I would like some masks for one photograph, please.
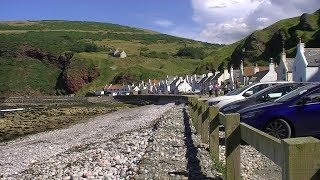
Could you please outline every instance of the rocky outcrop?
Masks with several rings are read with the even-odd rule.
[[[76,92],[80,89],[85,85],[92,82],[95,79],[100,75],[99,70],[97,67],[89,68],[84,67],[80,67],[79,70],[76,65],[75,67],[69,67],[69,69],[65,71],[62,77],[62,80],[64,84],[64,87],[66,91],[68,94],[72,94]]]
[[[67,52],[62,55],[57,56],[47,52],[43,51],[40,49],[32,46],[28,44],[25,44],[21,46],[16,55],[18,57],[25,57],[25,56],[40,60],[41,61],[48,61],[51,63],[55,64],[58,68],[63,69],[65,69],[70,63],[71,58],[73,57],[73,53],[71,52]]]
[[[317,23],[315,22],[314,24],[312,21],[312,17],[311,19],[310,14],[305,13],[300,16],[300,21],[299,25],[298,25],[301,30],[308,31],[314,31],[318,28],[314,26],[316,25],[312,25]]]
[[[73,52],[67,52],[61,55],[57,56],[47,52],[43,51],[40,49],[27,44],[23,44],[16,55],[18,57],[28,57],[39,60],[43,62],[48,62],[55,65],[60,69],[63,70],[62,76],[58,78],[58,82],[60,82],[57,88],[60,89],[64,89],[66,93],[71,94],[75,93],[85,85],[91,82],[99,76],[99,69],[96,67],[86,67],[84,62],[79,60],[75,60],[72,64],[71,60],[73,56]]]
[[[135,82],[136,81],[138,80],[136,79],[132,76],[130,75],[124,74],[122,75],[118,75],[114,77],[112,82],[115,84],[124,84],[122,83],[127,84],[131,84]]]

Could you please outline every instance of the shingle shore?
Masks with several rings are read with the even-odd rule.
[[[122,110],[94,118],[86,123],[76,125],[66,129],[37,134],[5,144],[0,144],[0,173],[3,179],[133,179],[221,179],[222,174],[217,171],[215,165],[210,159],[207,146],[201,143],[199,137],[190,123],[188,115],[188,107],[183,105],[176,106],[172,104],[160,106],[153,105],[130,109]],[[278,179],[280,172],[269,160],[249,146],[242,146],[242,179]],[[221,152],[220,157],[224,155],[223,146],[220,147]]]

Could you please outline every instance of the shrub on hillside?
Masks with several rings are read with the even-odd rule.
[[[176,55],[178,56],[185,57],[189,57],[193,59],[202,59],[206,57],[206,55],[203,49],[202,48],[188,47],[183,47],[185,48],[180,48],[178,51]]]
[[[140,51],[140,55],[145,57],[154,58],[167,59],[169,58],[169,54],[166,52],[162,52],[150,51],[152,52],[144,51]]]

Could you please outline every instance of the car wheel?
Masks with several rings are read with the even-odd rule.
[[[291,138],[291,128],[290,126],[285,120],[281,119],[277,119],[272,121],[271,121],[265,126],[264,131],[265,132],[268,134],[273,136],[279,139]]]

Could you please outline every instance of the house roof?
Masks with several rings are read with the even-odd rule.
[[[203,76],[201,75],[196,75],[196,77],[193,77],[196,82],[200,82],[203,78]]]
[[[254,75],[254,66],[249,66],[251,67],[244,67],[244,76],[250,77]],[[267,66],[258,66],[259,70],[260,71],[265,71],[269,69],[269,67]]]
[[[113,84],[115,85],[111,85],[107,88],[108,90],[113,89],[121,89],[122,87],[122,85],[120,84]]]
[[[251,82],[256,82],[261,80],[269,71],[267,70],[263,71],[260,71],[253,75],[249,80]]]
[[[288,72],[292,72],[293,64],[295,59],[293,58],[286,58],[286,61],[285,62],[288,69]]]
[[[207,83],[205,82],[210,82],[214,77],[214,75],[210,76],[207,78],[206,79],[204,82]]]
[[[223,74],[223,72],[218,72],[220,73],[216,74],[212,80],[216,80],[217,81],[219,77],[221,77]]]
[[[305,50],[304,54],[308,63],[308,66],[313,67],[319,67],[320,65],[320,48],[305,48]]]
[[[214,75],[210,77],[208,81],[213,81],[215,76],[217,75]]]
[[[155,79],[153,80],[148,81],[152,84],[155,83],[153,84],[157,84],[161,81]]]
[[[203,77],[199,83],[204,83],[207,79],[209,77],[206,76],[204,77]]]

